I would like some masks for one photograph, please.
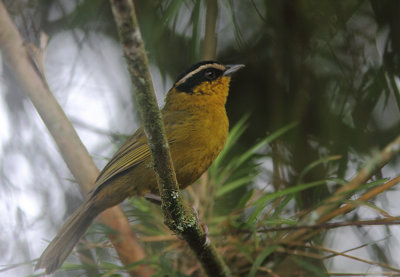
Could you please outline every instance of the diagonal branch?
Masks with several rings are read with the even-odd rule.
[[[6,62],[16,79],[35,107],[56,143],[63,158],[71,172],[85,194],[90,190],[99,172],[89,155],[86,149],[80,140],[73,127],[46,84],[45,79],[36,68],[31,57],[19,32],[13,22],[1,0],[0,1],[0,48]],[[117,232],[109,236],[123,264],[127,265],[139,261],[145,257],[144,251],[136,239],[130,228],[129,222],[119,207],[114,207],[107,210],[100,215],[101,222]],[[141,268],[135,273],[141,276],[150,276],[150,272],[145,268]]]
[[[349,221],[342,222],[326,223],[327,222],[317,224],[309,225],[295,225],[291,226],[271,227],[265,227],[258,230],[256,232],[265,233],[271,232],[288,231],[303,229],[312,230],[317,230],[318,233],[323,230],[343,227],[354,226],[360,227],[363,226],[386,225],[400,225],[400,217],[390,217],[388,218],[381,218],[369,220],[365,220]],[[246,231],[247,233],[250,231]]]
[[[157,103],[148,67],[148,63],[135,12],[134,5],[132,0],[111,0],[111,4],[114,17],[117,26],[132,82],[135,88],[135,94],[137,101],[139,110],[151,152],[161,197],[165,221],[169,228],[184,238],[195,253],[209,276],[229,276],[229,270],[226,266],[221,258],[217,253],[214,245],[210,243],[206,243],[205,235],[193,212],[182,199],[178,186],[167,142],[162,119]]]
[[[384,166],[398,154],[400,153],[400,136],[399,136],[389,144],[380,152],[374,155],[368,162],[357,174],[351,181],[344,186],[337,190],[332,197],[328,200],[326,204],[317,209],[317,213],[321,217],[334,210],[341,201],[345,199],[359,187],[367,182],[373,175],[376,171],[380,169]]]

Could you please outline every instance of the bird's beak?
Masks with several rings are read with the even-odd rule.
[[[231,75],[242,68],[246,66],[242,64],[238,64],[236,65],[226,65],[226,69],[224,73],[223,72],[223,76],[229,76]]]

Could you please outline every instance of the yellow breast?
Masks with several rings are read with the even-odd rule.
[[[207,82],[196,88],[192,94],[173,91],[170,91],[163,112],[164,119],[168,140],[174,141],[170,146],[171,154],[179,183],[182,189],[198,179],[208,168],[218,155],[224,146],[228,135],[229,124],[225,108],[225,104],[229,86],[229,78],[221,78],[218,83],[211,84]]]

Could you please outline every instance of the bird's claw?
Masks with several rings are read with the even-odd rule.
[[[150,202],[158,205],[161,206],[162,204],[161,196],[155,194],[149,193],[148,193],[144,195],[144,198],[148,201]]]
[[[199,218],[199,216],[196,208],[194,207],[192,207],[193,211],[197,221],[198,221],[204,232],[204,244],[202,245],[206,246],[210,245],[211,242],[210,242],[208,226],[202,221]]]

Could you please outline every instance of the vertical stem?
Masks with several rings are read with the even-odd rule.
[[[117,25],[128,68],[132,82],[135,88],[135,95],[137,100],[139,112],[143,122],[143,126],[147,137],[160,192],[165,222],[170,229],[184,238],[194,252],[209,276],[229,276],[229,270],[221,258],[217,253],[215,247],[210,243],[206,243],[205,234],[192,211],[183,200],[179,191],[167,140],[164,129],[163,121],[157,103],[148,67],[148,62],[143,43],[135,12],[134,5],[132,0],[110,0],[114,17]]]
[[[217,38],[216,33],[216,24],[218,16],[218,4],[217,0],[207,0],[206,5],[207,5],[206,10],[205,36],[203,43],[203,49],[202,58],[205,60],[211,60],[215,59],[216,55]]]

